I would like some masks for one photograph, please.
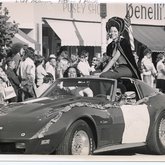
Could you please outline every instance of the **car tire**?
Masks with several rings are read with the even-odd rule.
[[[74,122],[70,127],[66,133],[66,134],[62,142],[59,146],[57,150],[56,149],[56,154],[61,155],[90,155],[92,154],[95,147],[95,142],[94,144],[93,136],[92,132],[90,128],[86,122],[82,120],[77,120],[79,121]]]
[[[147,145],[149,149],[153,154],[157,154],[161,155],[165,154],[165,111],[161,112],[163,113],[160,113],[156,121],[152,131],[151,135],[148,140]]]

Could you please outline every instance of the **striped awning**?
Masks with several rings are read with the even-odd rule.
[[[161,52],[165,51],[165,31],[163,27],[151,26],[134,25],[132,25],[133,31],[133,35],[135,39],[144,44],[154,52]]]
[[[64,46],[101,46],[101,23],[95,22],[84,22],[69,20],[57,20],[45,19],[46,21],[52,29],[61,40],[61,45]]]

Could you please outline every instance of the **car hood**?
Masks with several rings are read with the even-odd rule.
[[[10,104],[1,108],[0,111],[0,128],[1,138],[7,138],[5,137],[16,138],[31,138],[37,132],[41,129],[52,119],[59,115],[59,113],[63,110],[69,105],[80,102],[89,102],[93,102],[93,104],[98,104],[98,99],[91,99],[91,101],[90,100],[89,98],[81,98],[77,97],[64,99],[56,100],[45,97],[46,98],[40,98],[23,102],[21,103]]]

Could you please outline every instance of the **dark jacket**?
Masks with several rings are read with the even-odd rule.
[[[14,89],[16,93],[17,96],[18,93],[20,82],[18,77],[14,71],[13,69],[12,71],[12,69],[8,67],[6,71],[6,73],[10,82]]]
[[[107,47],[107,48],[106,52],[108,56],[112,58],[112,54],[114,49],[115,44],[117,44],[117,48],[123,56],[127,62],[128,64],[128,66],[131,70],[133,74],[133,77],[139,79],[141,79],[140,72],[135,61],[134,57],[132,52],[130,43],[125,39],[124,38],[120,38],[120,39],[117,43],[111,42]]]

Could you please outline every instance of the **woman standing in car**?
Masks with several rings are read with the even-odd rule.
[[[140,73],[136,64],[134,57],[132,53],[131,46],[128,41],[124,38],[122,36],[125,26],[124,20],[122,18],[116,17],[111,17],[106,24],[106,30],[112,40],[112,41],[107,47],[106,53],[111,59],[103,70],[100,75],[100,77],[113,78],[117,79],[124,76],[125,77],[134,77],[140,79]]]

